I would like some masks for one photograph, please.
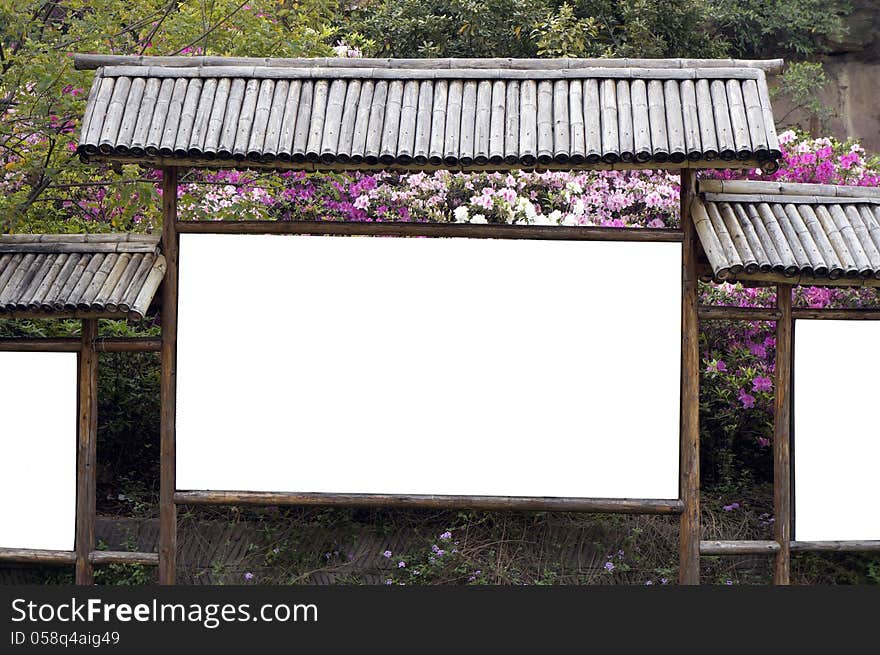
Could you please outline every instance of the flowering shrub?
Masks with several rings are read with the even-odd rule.
[[[199,180],[181,186],[181,213],[189,218],[204,220],[256,219],[500,223],[539,225],[580,225],[666,227],[676,223],[679,189],[678,176],[663,172],[573,172],[453,173],[448,171],[408,174],[382,172],[374,174],[310,174],[289,171],[271,180],[253,173],[222,171],[202,174]]]
[[[733,170],[708,171],[703,174],[707,177],[726,179],[742,178],[758,180],[798,183],[812,183],[866,186],[880,186],[880,170],[878,170],[877,161],[868,159],[865,151],[858,143],[850,142],[843,143],[828,137],[812,139],[799,137],[793,130],[787,130],[778,135],[782,156],[779,170],[767,176],[758,169],[749,170],[744,175],[740,172]]]

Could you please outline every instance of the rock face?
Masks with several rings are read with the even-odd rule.
[[[818,131],[823,134],[829,134],[841,139],[853,138],[861,142],[869,153],[880,154],[880,28],[880,0],[853,0],[853,10],[847,21],[848,32],[834,41],[827,43],[828,54],[821,58],[829,80],[827,88],[818,90],[822,102],[833,110],[834,114]],[[791,110],[791,104],[783,96],[774,99],[774,111],[782,126],[797,125],[806,130],[810,129],[810,118],[799,111],[792,112],[786,119],[781,119]]]

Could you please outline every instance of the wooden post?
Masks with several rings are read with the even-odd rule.
[[[773,449],[774,469],[774,536],[780,547],[775,556],[773,579],[773,585],[788,585],[790,581],[790,554],[792,506],[791,501],[790,435],[791,412],[792,318],[792,285],[779,284],[777,288],[777,307],[781,315],[776,325],[775,403]]]
[[[680,521],[679,583],[685,585],[697,585],[700,581],[700,514],[699,495],[700,491],[699,448],[699,379],[700,373],[698,319],[698,303],[696,261],[697,236],[689,209],[695,192],[695,180],[693,170],[681,169],[681,227],[683,232],[682,269],[681,413],[680,432],[680,475],[679,494],[684,506]]]
[[[173,585],[175,581],[177,538],[177,515],[174,494],[176,487],[176,372],[178,277],[178,254],[179,238],[175,228],[177,213],[178,168],[173,167],[163,168],[162,197],[163,228],[162,249],[167,264],[162,289],[161,321],[162,325],[160,391],[161,397],[160,440],[160,522],[158,579],[161,585]]]
[[[97,335],[97,319],[88,319],[82,321],[78,374],[78,430],[75,558],[75,581],[77,585],[93,585],[93,569],[89,554],[95,549],[96,502],[96,455],[97,433],[97,372],[98,360],[94,345]]]

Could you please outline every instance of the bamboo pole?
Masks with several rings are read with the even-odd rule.
[[[664,69],[697,68],[756,68],[772,74],[781,72],[784,64],[784,59],[745,60],[728,58],[716,59],[661,58],[657,59],[631,58],[585,58],[581,59],[563,58],[534,59],[516,58],[441,58],[419,59],[325,58],[270,58],[256,57],[168,56],[118,55],[77,53],[74,58],[74,65],[77,70],[96,69],[105,66],[121,66],[217,67],[233,65],[244,66],[346,68],[367,68],[384,67],[388,68],[443,69],[474,68],[516,70],[537,70],[630,67]]]
[[[781,545],[775,557],[773,580],[774,585],[788,585],[790,580],[791,500],[790,437],[792,338],[792,289],[791,285],[779,284],[777,288],[777,307],[781,315],[776,326],[775,399],[774,435],[773,442],[774,470],[774,538]]]
[[[176,366],[178,270],[179,237],[176,230],[177,208],[178,170],[173,167],[163,169],[163,193],[162,202],[163,224],[163,249],[166,262],[166,269],[162,293],[162,329],[160,390],[161,396],[160,441],[160,524],[159,547],[159,584],[172,586],[175,582],[177,533],[177,516],[174,495],[176,484]]]
[[[88,556],[95,548],[96,502],[96,456],[97,434],[97,375],[98,359],[94,344],[97,334],[97,321],[93,319],[82,320],[81,348],[79,356],[77,479],[75,553],[75,580],[77,585],[93,585],[93,568]]]
[[[697,585],[700,581],[700,526],[699,411],[699,378],[700,372],[699,353],[697,273],[697,236],[690,210],[695,193],[695,177],[692,171],[683,169],[681,173],[681,226],[683,234],[682,265],[682,342],[680,453],[680,478],[679,495],[684,505],[680,520],[679,583],[686,585]]]

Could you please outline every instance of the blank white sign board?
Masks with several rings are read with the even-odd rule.
[[[795,539],[802,541],[880,540],[880,474],[880,420],[878,416],[878,393],[877,373],[880,369],[880,323],[873,321],[819,320],[797,320],[795,333],[794,408]]]
[[[0,357],[0,547],[59,550],[73,550],[75,530],[77,421],[77,355],[72,353],[1,352]]]
[[[180,250],[177,435],[177,487],[183,490],[213,490],[677,499],[678,495],[681,248],[677,243],[588,242],[255,235],[182,235]]]

